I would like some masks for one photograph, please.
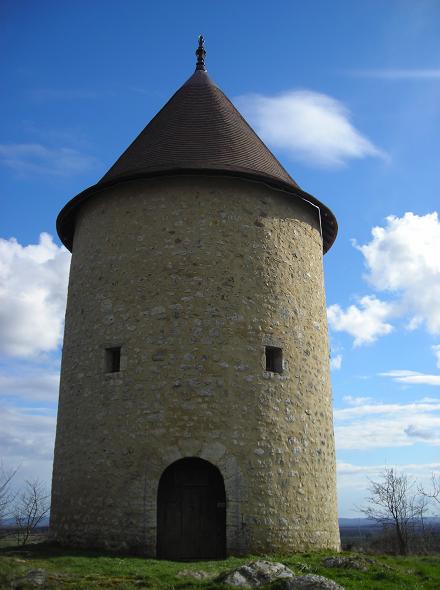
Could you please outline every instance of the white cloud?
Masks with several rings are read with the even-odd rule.
[[[391,294],[392,299],[385,301],[378,299],[376,295],[368,295],[361,298],[358,305],[352,305],[344,311],[338,304],[331,305],[328,309],[329,326],[334,330],[347,332],[353,336],[355,346],[375,341],[379,337],[392,331],[393,327],[387,320],[398,317],[405,318],[407,328],[412,330],[424,325],[430,334],[440,334],[440,223],[437,212],[420,216],[408,211],[403,217],[388,216],[384,227],[373,227],[371,241],[364,245],[353,244],[363,255],[367,271],[364,277],[375,290]],[[438,359],[436,365],[440,367],[440,344],[431,348]]]
[[[408,477],[410,482],[414,482],[425,487],[425,489],[430,489],[430,486],[432,474],[440,474],[440,463],[436,462],[430,463],[389,464],[365,465],[358,465],[341,461],[337,461],[337,474],[338,496],[339,503],[343,506],[343,515],[366,517],[360,513],[360,508],[366,504],[367,491],[371,480],[376,481],[380,480],[385,469],[393,468],[400,474],[404,474]]]
[[[51,412],[43,408],[15,408],[6,406],[1,408],[2,414],[2,420],[0,424],[0,445],[7,457],[15,457],[20,460],[25,459],[46,459],[51,460],[53,456],[53,452],[56,418]]]
[[[5,406],[0,408],[2,419],[0,423],[0,446],[2,450],[5,468],[10,469],[18,467],[19,471],[14,479],[14,485],[19,484],[25,480],[38,478],[50,485],[50,477],[52,466],[56,419],[52,412],[42,408],[14,408]]]
[[[67,176],[82,173],[88,171],[96,165],[97,161],[94,157],[83,154],[74,149],[65,147],[57,148],[49,148],[37,143],[33,144],[0,144],[0,162],[5,166],[21,174],[43,174],[53,176]]]
[[[440,398],[432,401],[420,400],[403,404],[370,403],[334,410],[336,445],[338,449],[366,449],[411,446],[417,443],[440,445]]]
[[[357,247],[364,257],[367,270],[366,279],[377,291],[387,291],[398,296],[398,305],[400,314],[409,317],[408,327],[412,329],[424,324],[431,334],[440,334],[440,223],[436,212],[422,216],[407,211],[403,217],[390,216],[386,218],[386,227],[374,227],[372,231],[372,240],[368,243]]]
[[[416,464],[405,464],[393,465],[391,466],[386,464],[372,465],[356,465],[339,461],[337,463],[337,472],[338,476],[344,476],[342,475],[353,476],[359,474],[364,474],[370,477],[379,474],[388,468],[392,467],[399,471],[411,475],[415,475],[421,472],[426,472],[428,477],[434,472],[440,471],[440,463]]]
[[[337,355],[331,358],[330,363],[330,365],[331,369],[335,370],[339,370],[341,368],[342,364],[342,355],[340,354]]]
[[[9,240],[0,239],[0,331],[2,335],[0,342],[0,353],[12,356],[27,357],[56,349],[61,341],[69,270],[70,254],[64,247],[58,247],[48,233],[42,233],[38,244],[22,246],[13,238]]]
[[[381,465],[373,466],[369,465],[365,466],[361,465],[355,465],[347,463],[341,461],[337,461],[336,469],[338,477],[341,476],[354,476],[360,474],[368,474],[368,476],[380,473],[380,471],[384,469],[385,466]]]
[[[411,446],[417,442],[440,445],[440,417],[430,416],[415,416],[411,419],[409,416],[396,421],[391,418],[380,418],[368,420],[357,421],[350,424],[335,427],[336,444],[337,450],[360,450],[399,447]],[[414,433],[423,431],[425,435],[416,437]]]
[[[285,151],[290,157],[320,166],[333,167],[341,166],[348,160],[355,158],[364,158],[369,156],[384,157],[383,152],[357,130],[350,121],[350,112],[341,102],[329,96],[305,90],[283,92],[276,96],[268,96],[253,94],[241,96],[236,101],[239,109],[250,122],[262,139],[275,148]]]
[[[39,368],[38,370],[24,371],[24,374],[16,375],[0,375],[0,396],[7,397],[11,397],[37,401],[56,401],[58,396],[59,382],[59,372],[50,372]]]
[[[371,402],[373,398],[367,397],[359,397],[361,396],[356,397],[348,395],[343,397],[343,401],[352,406],[357,406],[364,405]]]
[[[432,348],[432,350],[436,358],[436,365],[439,369],[440,367],[440,345],[433,345]]]
[[[409,384],[423,384],[436,386],[440,386],[440,375],[433,375],[420,373],[415,371],[405,370],[392,370],[384,373],[380,373],[380,376],[391,377],[394,381]]]
[[[419,412],[440,412],[440,398],[428,398],[434,401],[425,401],[419,400],[403,404],[393,403],[380,403],[374,402],[363,404],[356,404],[349,408],[335,409],[334,412],[335,419],[340,420],[344,420],[371,415],[383,415],[392,414],[390,415],[406,414],[410,415]],[[351,398],[354,400],[363,398]]]
[[[418,426],[414,424],[409,424],[404,431],[407,436],[412,437],[418,440],[438,440],[438,433],[432,427],[428,427]]]
[[[373,78],[389,80],[435,80],[440,79],[440,69],[386,69],[364,70],[360,70],[352,71],[351,74],[358,77]]]
[[[345,331],[354,337],[354,345],[359,346],[363,344],[372,343],[380,336],[390,333],[393,329],[392,325],[385,321],[393,314],[393,307],[389,303],[379,300],[374,296],[363,296],[359,301],[359,306],[353,304],[344,310],[337,304],[330,305],[327,311],[329,324],[332,329],[336,331]]]
[[[366,502],[367,490],[369,486],[370,480],[376,481],[380,480],[385,469],[394,468],[398,473],[407,475],[411,481],[415,481],[419,484],[422,484],[426,489],[430,489],[431,475],[440,473],[440,463],[436,462],[430,463],[389,464],[367,465],[358,465],[341,461],[337,461],[337,471],[338,501],[340,505],[340,516],[365,517],[360,511],[360,507],[365,506]]]

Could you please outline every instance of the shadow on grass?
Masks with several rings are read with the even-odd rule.
[[[17,556],[22,555],[30,558],[49,559],[55,557],[92,557],[90,558],[106,557],[138,559],[147,559],[139,555],[105,550],[71,548],[62,546],[57,543],[49,541],[27,544],[25,545],[11,545],[0,548],[0,555],[9,556]]]

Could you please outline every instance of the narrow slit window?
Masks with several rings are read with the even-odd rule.
[[[283,369],[282,362],[282,349],[278,347],[266,346],[265,350],[266,354],[266,371],[271,372],[277,373],[281,374]]]
[[[106,372],[111,373],[120,372],[121,348],[119,347],[113,347],[105,349],[105,358]]]

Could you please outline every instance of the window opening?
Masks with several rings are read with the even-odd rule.
[[[114,347],[105,349],[105,356],[106,372],[114,373],[120,371],[120,367],[121,349],[120,347]]]
[[[282,349],[278,347],[266,346],[265,350],[266,352],[266,371],[277,373],[282,373],[283,368],[282,363]]]

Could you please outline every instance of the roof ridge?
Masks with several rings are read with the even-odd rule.
[[[273,157],[276,162],[285,173],[294,185],[299,188],[299,186],[296,182],[290,175],[284,167],[279,161],[268,146],[266,144],[247,121],[240,112],[230,99],[226,96],[219,87],[219,90],[230,104],[236,111],[241,120],[245,124],[256,139],[269,154]]]

